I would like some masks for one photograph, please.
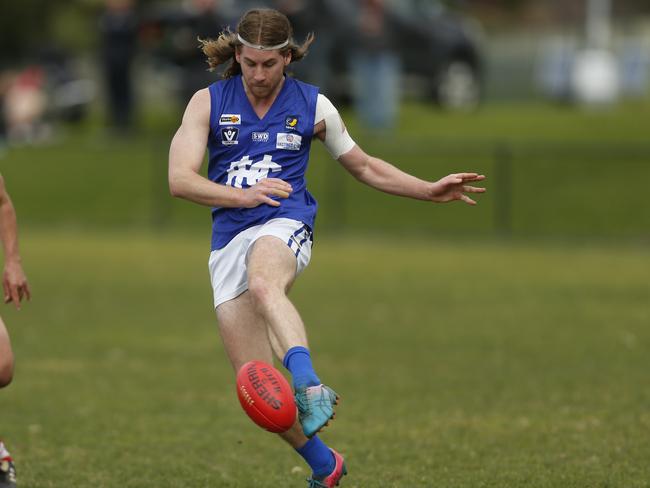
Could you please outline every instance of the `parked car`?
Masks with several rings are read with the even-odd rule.
[[[480,50],[480,28],[477,22],[456,13],[437,0],[385,0],[387,24],[387,30],[394,44],[393,48],[401,62],[403,77],[403,91],[428,99],[447,109],[472,109],[480,103],[483,83],[483,62]],[[335,76],[329,77],[323,88],[328,95],[340,102],[351,98],[350,66],[359,4],[348,0],[326,0],[320,2],[327,11],[322,14],[327,20],[323,27],[327,36],[332,36],[336,39],[330,45],[327,59]]]
[[[479,103],[482,89],[482,59],[479,46],[480,32],[476,22],[452,12],[439,2],[427,0],[402,0],[389,3],[389,15],[393,20],[396,30],[397,46],[405,75],[423,79],[424,94],[443,107],[451,109],[462,109],[473,108]]]

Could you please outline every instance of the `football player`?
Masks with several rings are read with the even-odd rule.
[[[5,303],[13,303],[17,310],[21,308],[22,299],[30,299],[30,291],[26,277],[22,267],[18,244],[16,216],[15,209],[5,187],[3,178],[0,174],[0,237],[4,252],[3,290]],[[0,316],[0,389],[11,383],[13,376],[14,359],[9,336],[7,329]],[[16,487],[16,470],[12,459],[3,442],[0,439],[0,488]]]
[[[483,192],[484,188],[472,186],[485,178],[477,173],[456,173],[432,182],[417,178],[378,158],[368,155],[351,138],[336,108],[317,88],[284,75],[288,65],[303,59],[315,37],[310,34],[301,45],[293,39],[291,26],[285,15],[271,9],[253,9],[242,16],[235,32],[226,29],[217,39],[203,41],[203,50],[212,69],[229,62],[223,79],[197,92],[189,102],[180,126],[171,143],[169,163],[169,182],[172,195],[212,208],[213,231],[209,267],[220,334],[235,372],[245,363],[255,359],[271,363],[274,354],[291,373],[299,415],[294,427],[281,435],[308,463],[313,472],[309,482],[311,487],[334,487],[347,471],[342,456],[325,445],[317,434],[333,417],[338,397],[332,388],[324,385],[314,369],[303,320],[286,294],[294,281],[310,262],[317,203],[306,187],[305,176],[312,139],[318,139],[341,165],[359,181],[387,193],[433,202],[462,201],[472,205],[476,202],[468,195]],[[206,145],[209,151],[208,177],[200,175]]]

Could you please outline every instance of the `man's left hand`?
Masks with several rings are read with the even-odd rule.
[[[456,174],[451,174],[441,179],[436,182],[432,183],[430,191],[430,200],[439,203],[443,203],[458,200],[460,200],[470,205],[476,205],[476,202],[465,193],[482,193],[487,190],[482,187],[475,187],[466,183],[481,181],[485,179],[485,176],[475,173],[458,173]]]

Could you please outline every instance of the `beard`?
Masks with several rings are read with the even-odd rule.
[[[249,87],[251,91],[256,97],[263,98],[269,95],[270,95],[274,88],[274,86],[267,84],[263,84],[265,85],[250,85]]]
[[[256,83],[251,79],[249,82],[244,76],[244,80],[247,89],[250,94],[256,98],[261,99],[268,97],[275,91],[277,90],[279,86],[282,82],[284,78],[284,72],[276,79],[267,79],[262,83]]]

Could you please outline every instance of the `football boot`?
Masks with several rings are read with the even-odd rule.
[[[338,402],[339,396],[330,388],[321,384],[321,385],[302,388],[298,388],[295,393],[295,401],[298,409],[299,419],[304,433],[309,439],[317,433],[334,417],[334,407]]]
[[[322,478],[317,477],[313,477],[307,480],[309,484],[308,488],[331,488],[338,486],[343,476],[347,474],[347,469],[343,457],[337,452],[331,449],[331,451],[335,459],[335,468],[330,474]]]
[[[16,488],[16,472],[14,464],[11,458],[7,457],[0,460],[0,488]]]

